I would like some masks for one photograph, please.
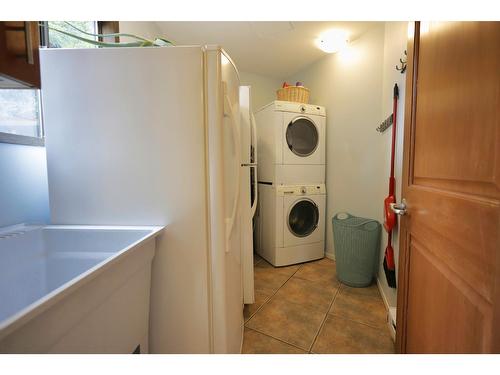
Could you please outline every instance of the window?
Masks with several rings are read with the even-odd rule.
[[[49,30],[48,33],[48,47],[53,48],[95,48],[97,46],[77,39],[54,30],[55,29],[70,33],[74,35],[83,37],[87,39],[96,39],[95,37],[80,32],[77,29],[93,34],[97,34],[98,30],[97,21],[48,21]]]
[[[40,97],[39,90],[27,89],[1,89],[0,94],[0,142],[36,145],[43,145],[43,130],[41,122],[41,116]]]

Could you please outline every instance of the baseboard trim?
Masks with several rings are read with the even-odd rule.
[[[245,323],[243,318],[243,323],[241,328],[242,330],[241,338],[240,349],[239,354],[242,354],[244,339],[244,337]]]
[[[325,257],[335,261],[335,256],[333,252],[330,252],[326,251],[325,253]]]
[[[391,321],[390,312],[389,310],[391,306],[389,304],[386,296],[381,285],[381,283],[379,277],[376,278],[377,286],[378,288],[384,304],[386,311],[386,323],[392,338],[394,342],[395,340],[395,332],[392,326]]]
[[[379,277],[377,277],[376,280],[378,288],[383,300],[385,307],[388,314],[390,306],[389,304],[386,296],[381,285],[381,283]]]

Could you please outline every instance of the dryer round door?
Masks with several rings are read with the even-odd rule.
[[[297,237],[306,237],[313,233],[318,226],[319,218],[319,210],[316,204],[311,200],[307,199],[303,199],[298,201],[293,205],[288,214],[288,219],[287,221],[290,232]]]
[[[291,152],[300,157],[306,157],[312,155],[318,147],[319,141],[319,134],[316,125],[309,119],[305,117],[299,117],[291,120],[286,129],[286,134],[285,136],[287,145]]]

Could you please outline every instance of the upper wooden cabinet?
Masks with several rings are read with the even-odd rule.
[[[0,21],[0,88],[20,88],[25,87],[40,88],[40,72],[39,51],[40,39],[38,21],[32,21],[28,22],[20,21]]]

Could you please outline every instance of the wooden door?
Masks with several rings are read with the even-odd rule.
[[[500,78],[500,23],[469,22],[416,24],[414,38],[409,40],[407,84],[405,111],[405,124],[402,195],[407,200],[407,213],[400,222],[401,231],[397,326],[397,350],[403,353],[477,353],[500,352]]]
[[[0,76],[4,76],[24,84],[30,87],[40,88],[39,46],[40,42],[38,22],[34,21],[4,21],[0,23]]]

